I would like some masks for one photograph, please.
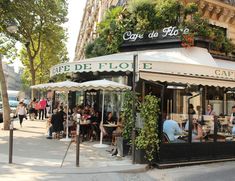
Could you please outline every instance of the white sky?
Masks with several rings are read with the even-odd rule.
[[[67,22],[65,26],[68,28],[68,38],[67,47],[69,55],[69,60],[72,61],[73,61],[75,55],[75,51],[77,39],[80,27],[80,24],[83,16],[86,0],[68,0],[69,5],[68,10],[68,17],[69,19],[68,24]]]
[[[66,46],[68,51],[69,61],[73,61],[73,60],[75,56],[75,51],[77,39],[80,27],[81,21],[83,16],[86,0],[68,0],[69,5],[68,8],[68,16],[67,16],[69,20],[68,21],[68,22],[63,26],[67,28],[68,32],[68,38]],[[22,67],[22,65],[20,61],[19,60],[15,60],[13,64],[15,68],[16,71],[18,71],[18,66]],[[18,47],[16,48],[20,48],[20,44],[16,46]]]

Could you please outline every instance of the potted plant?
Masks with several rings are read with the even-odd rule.
[[[136,149],[137,147],[136,153],[136,162],[140,161],[140,163],[144,161],[143,156],[144,154],[146,159],[149,163],[150,164],[159,150],[159,145],[160,141],[158,132],[158,128],[159,112],[160,112],[159,105],[159,99],[152,95],[149,95],[145,96],[144,101],[140,106],[140,114],[142,118],[144,121],[144,125],[142,129],[141,128],[138,137],[137,135],[136,142]],[[138,156],[141,158],[137,158]]]

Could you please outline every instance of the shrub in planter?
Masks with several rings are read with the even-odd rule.
[[[146,95],[144,101],[145,102],[140,105],[140,113],[143,120],[144,118],[144,127],[141,129],[139,134],[136,139],[136,145],[137,149],[144,150],[146,154],[146,159],[150,162],[154,159],[154,155],[158,153],[159,149],[159,145],[160,141],[158,133],[158,129],[159,111],[160,113],[159,104],[159,99],[152,95]]]
[[[124,139],[131,140],[131,136],[134,124],[133,120],[133,111],[132,109],[133,105],[133,100],[136,104],[136,108],[139,104],[138,103],[138,99],[136,94],[135,94],[131,91],[127,91],[124,95],[124,102],[123,104],[121,116],[122,120],[123,128],[122,137],[123,135]]]

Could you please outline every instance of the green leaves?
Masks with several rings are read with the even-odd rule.
[[[121,117],[122,117],[123,128],[123,132],[122,134],[125,139],[129,140],[131,139],[131,135],[134,124],[133,113],[133,102],[135,102],[137,107],[139,103],[138,100],[137,95],[135,94],[131,91],[127,91],[124,95],[124,101],[122,109]]]
[[[204,39],[211,39],[216,42],[213,46],[218,47],[222,50],[228,53],[234,51],[232,42],[228,41],[225,35],[223,35],[222,40],[223,44],[219,42],[220,37],[216,35],[215,29],[211,27],[208,20],[202,17],[198,9],[197,4],[193,3],[187,3],[187,5],[183,5],[181,1],[175,0],[155,0],[151,1],[147,0],[133,0],[128,2],[128,4],[126,8],[118,7],[114,8],[107,11],[105,19],[100,23],[98,31],[99,37],[91,44],[87,45],[86,50],[85,56],[88,58],[98,56],[110,54],[118,52],[121,45],[123,41],[122,36],[124,32],[129,31],[136,33],[150,32],[153,30],[163,29],[162,28],[170,26],[174,26],[182,28],[186,27],[190,29],[190,33],[197,37],[200,37]]]
[[[136,145],[138,149],[142,149],[145,150],[146,154],[146,158],[150,161],[152,161],[155,155],[159,149],[159,144],[160,142],[158,132],[158,122],[160,110],[159,107],[159,101],[157,97],[150,95],[146,95],[144,101],[145,102],[140,105],[140,114],[144,121],[144,126],[141,130],[139,135],[136,139]]]
[[[21,60],[25,68],[24,74],[26,78],[25,80],[30,81],[32,86],[36,83],[43,82],[47,82],[49,78],[49,69],[51,66],[68,60],[67,55],[67,51],[65,47],[65,42],[67,38],[62,24],[67,21],[66,17],[67,13],[67,1],[65,0],[15,0],[11,2],[10,0],[0,0],[0,15],[1,13],[0,26],[1,34],[10,39],[11,42],[18,41],[23,45],[20,55]],[[13,34],[8,32],[6,28],[11,20],[17,23],[18,28],[18,32]]]

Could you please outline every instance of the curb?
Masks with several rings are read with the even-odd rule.
[[[21,169],[25,168],[29,170],[25,171],[27,173],[36,173],[41,172],[51,174],[49,173],[58,174],[91,174],[110,173],[139,173],[144,172],[148,170],[148,165],[141,164],[129,165],[118,166],[102,167],[71,167],[64,168],[54,167],[36,166],[32,166],[17,164],[9,164],[0,162],[0,167],[4,166],[4,169],[2,169],[1,167],[2,172],[5,169],[8,170],[12,168],[13,169]]]

